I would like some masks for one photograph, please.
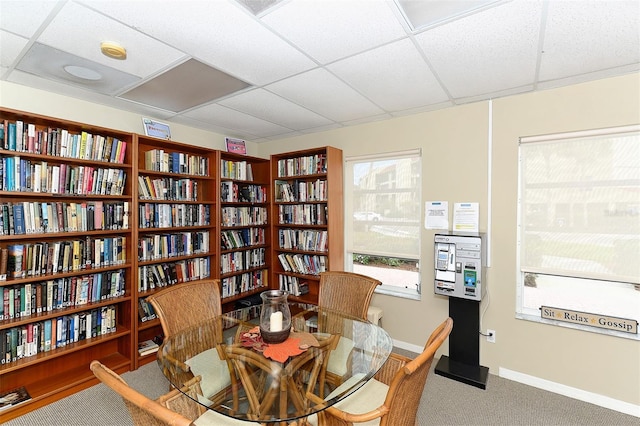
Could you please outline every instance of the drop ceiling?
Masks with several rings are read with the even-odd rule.
[[[0,0],[0,79],[125,110],[170,123],[178,123],[250,141],[260,142],[369,122],[503,96],[551,88],[640,71],[640,3],[636,0],[473,1],[469,0],[260,0],[16,1]],[[127,49],[126,60],[108,58],[99,51],[103,41],[114,42]],[[65,70],[82,69],[99,78],[78,78]],[[438,12],[461,12],[457,15],[437,16]],[[417,22],[421,15],[430,21]]]

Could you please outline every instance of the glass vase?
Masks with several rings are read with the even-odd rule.
[[[287,299],[288,292],[280,290],[269,290],[261,293],[262,303],[260,318],[260,329],[262,340],[266,343],[280,343],[286,340],[290,334],[291,326],[291,315]]]

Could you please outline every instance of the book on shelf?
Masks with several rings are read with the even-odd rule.
[[[2,410],[11,408],[19,404],[27,401],[31,399],[30,395],[24,386],[19,387],[0,393],[0,411]]]
[[[143,356],[151,354],[157,352],[159,347],[157,343],[156,343],[152,340],[144,340],[146,341],[139,342],[138,347],[139,356]]]

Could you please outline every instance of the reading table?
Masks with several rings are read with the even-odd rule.
[[[393,346],[390,336],[378,325],[333,311],[306,304],[289,303],[292,316],[292,331],[288,339],[278,344],[267,344],[262,341],[258,327],[261,306],[248,307],[226,313],[166,338],[158,351],[158,363],[171,385],[179,389],[192,378],[200,376],[201,395],[195,401],[211,410],[233,418],[261,423],[304,423],[304,419],[342,400],[372,378],[388,358]],[[342,385],[335,390],[324,384],[324,374],[330,357],[340,358],[346,366]],[[318,404],[307,397],[308,392],[321,397],[326,402]]]

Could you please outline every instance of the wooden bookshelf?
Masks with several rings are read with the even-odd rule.
[[[96,358],[119,373],[132,369],[133,296],[135,292],[130,284],[134,278],[132,256],[135,247],[131,213],[133,190],[131,180],[136,153],[132,146],[132,135],[114,130],[4,108],[0,108],[0,122],[2,126],[0,200],[2,211],[2,231],[0,235],[0,252],[9,257],[7,274],[0,282],[2,313],[0,321],[0,392],[24,385],[33,399],[0,412],[1,423],[97,383],[88,364]],[[17,214],[10,223],[9,212]]]
[[[220,207],[220,259],[219,272],[223,310],[228,311],[234,309],[236,301],[264,291],[268,287],[271,253],[270,244],[271,240],[270,217],[270,160],[220,151],[219,173]]]
[[[119,374],[155,360],[155,355],[138,356],[138,343],[162,334],[160,323],[140,302],[163,287],[193,280],[220,278],[223,311],[234,310],[236,302],[295,278],[308,284],[309,294],[290,297],[301,302],[318,303],[318,271],[285,271],[278,257],[282,255],[324,260],[323,269],[343,269],[342,151],[328,147],[282,154],[266,159],[234,154],[0,107],[1,134],[0,145],[0,212],[0,266],[2,253],[9,258],[7,275],[0,282],[0,392],[25,385],[32,399],[0,413],[0,424],[97,383],[88,366],[96,358]],[[323,166],[306,172],[279,171],[282,165],[304,164],[319,157]],[[75,329],[58,343],[57,324],[78,323],[77,339]],[[80,331],[90,316],[92,325],[97,324],[99,315],[101,324],[110,324],[90,336]],[[45,340],[47,324],[56,324],[55,346]],[[282,245],[286,241],[315,241],[314,246]],[[15,217],[9,232],[9,212],[19,211],[18,234]],[[303,213],[303,221],[282,220],[293,212]],[[19,132],[19,122],[22,127],[22,144],[7,138]],[[301,189],[324,195],[309,198],[300,195]],[[15,258],[21,253],[25,268],[16,268]],[[27,342],[18,355],[18,343],[24,334]],[[286,187],[291,193],[289,198],[281,198]],[[61,152],[63,138],[67,142],[64,156]],[[16,164],[21,166],[22,173],[15,173]],[[313,218],[304,216],[313,210]]]
[[[137,351],[138,343],[163,334],[159,321],[142,309],[147,296],[167,286],[179,285],[183,282],[215,278],[215,265],[217,265],[218,213],[216,178],[217,162],[217,151],[205,148],[139,135],[135,135],[138,154],[135,181],[136,240],[138,244],[135,259],[135,306],[137,326],[135,336],[135,367],[154,360],[152,355],[139,357]]]
[[[271,175],[273,191],[272,214],[272,274],[271,287],[284,289],[290,292],[290,299],[308,303],[317,304],[319,291],[319,273],[325,270],[344,270],[343,209],[343,174],[342,151],[332,146],[314,149],[271,155]],[[303,294],[305,287],[309,290]]]

